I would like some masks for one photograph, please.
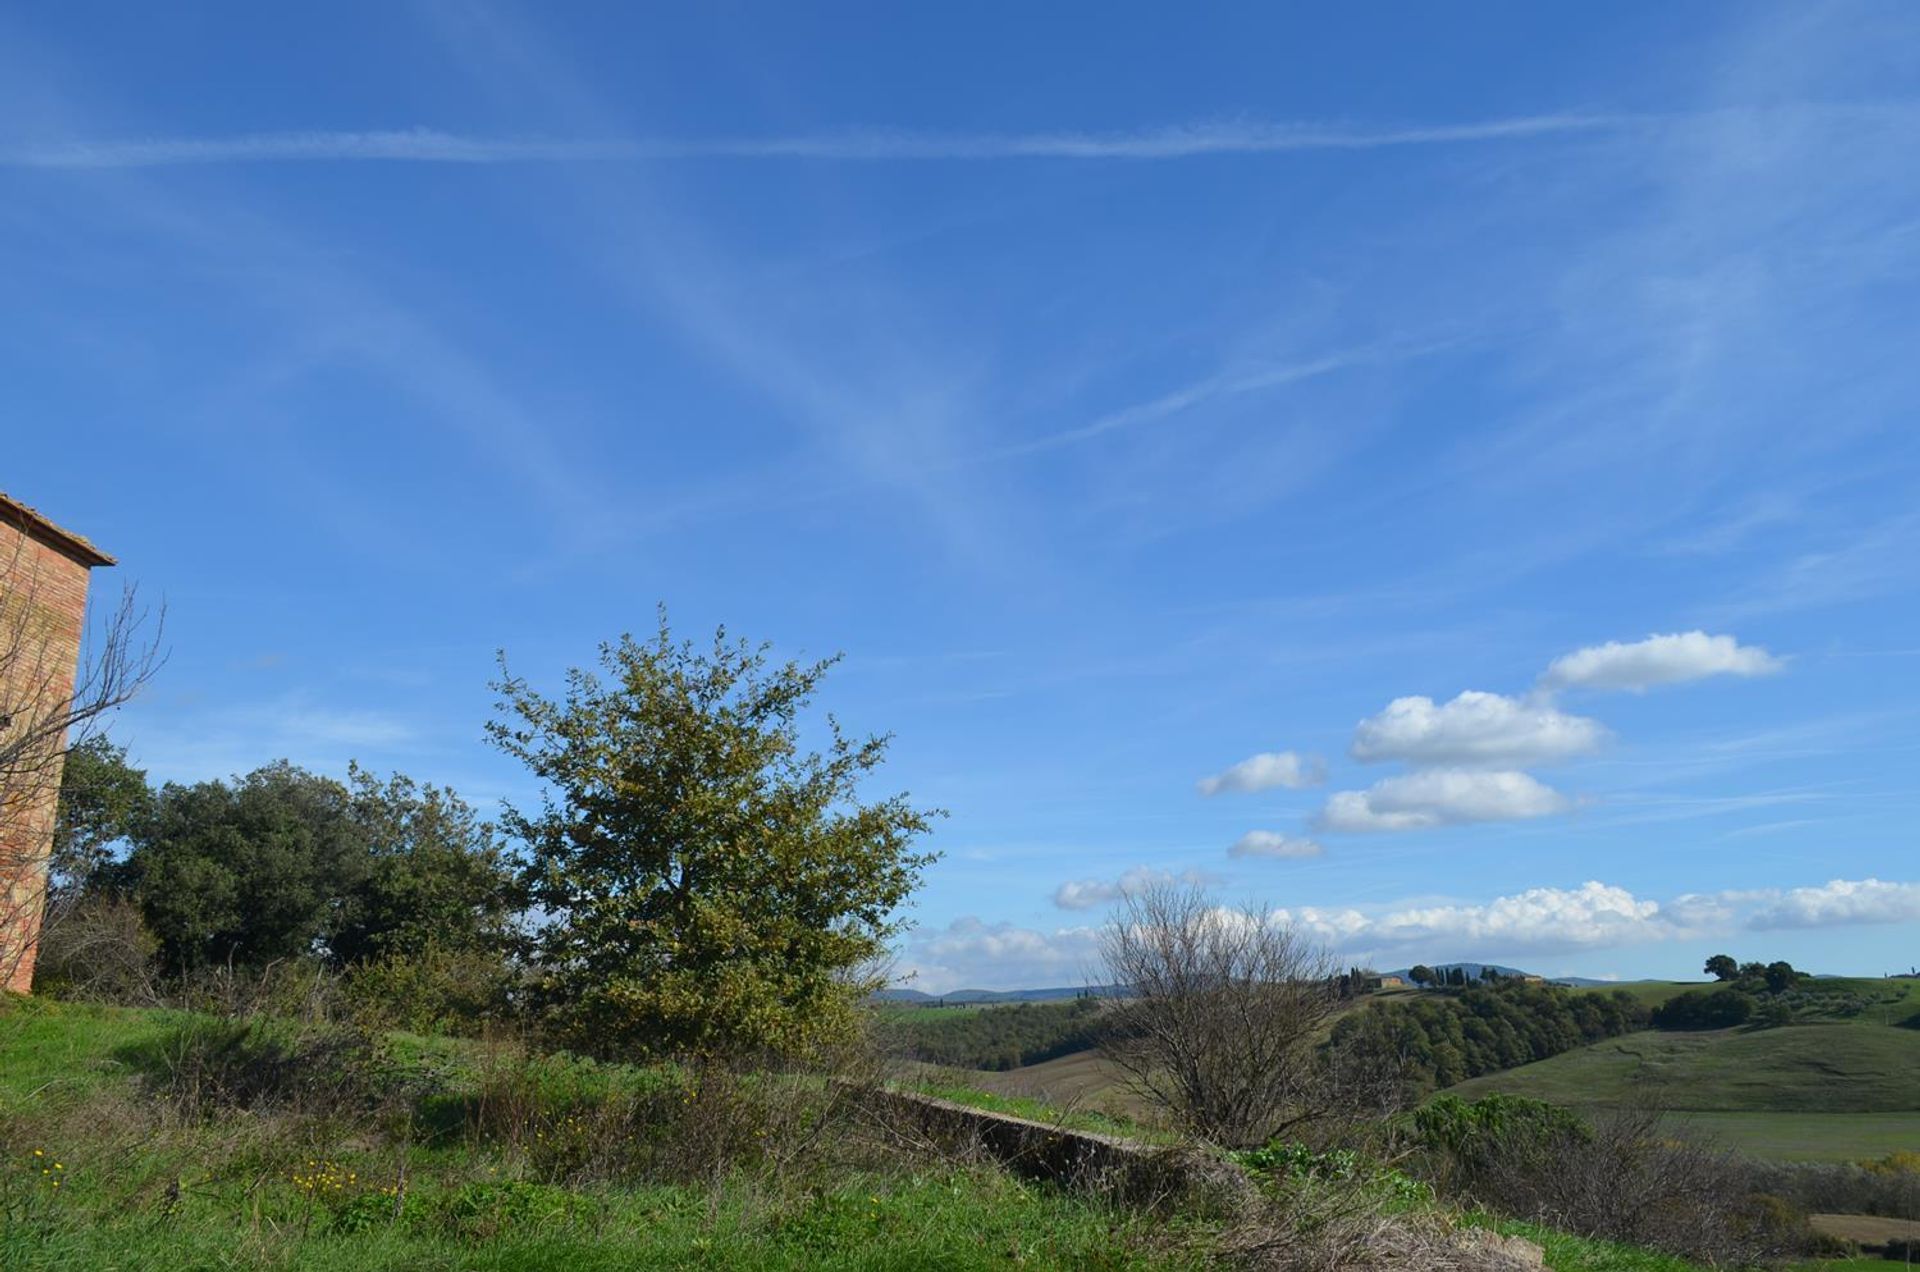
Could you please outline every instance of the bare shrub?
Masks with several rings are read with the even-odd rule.
[[[138,905],[125,898],[96,895],[82,898],[66,909],[57,922],[50,921],[42,930],[34,983],[36,992],[62,997],[133,1005],[151,1005],[160,1002],[161,992],[152,960],[159,943],[143,921]]]
[[[1381,1193],[1354,1185],[1351,1181],[1320,1181],[1297,1178],[1245,1209],[1221,1236],[1221,1252],[1231,1264],[1277,1272],[1351,1272],[1365,1268],[1399,1269],[1403,1272],[1519,1272],[1542,1267],[1538,1247],[1487,1232],[1459,1228],[1436,1211],[1393,1206]]]
[[[1920,1218],[1920,1168],[1902,1169],[1891,1159],[1877,1163],[1751,1163],[1755,1190],[1779,1196],[1810,1213],[1849,1213],[1913,1219]]]
[[[1218,907],[1198,888],[1158,883],[1129,894],[1116,918],[1101,934],[1101,951],[1108,978],[1131,992],[1114,1000],[1101,1050],[1124,1072],[1132,1088],[1167,1112],[1180,1127],[1205,1140],[1237,1148],[1263,1144],[1283,1135],[1324,1137],[1379,1106],[1390,1083],[1376,1070],[1330,1063],[1319,1047],[1341,1006],[1331,957],[1265,908],[1246,912]]]
[[[1656,1108],[1633,1108],[1606,1112],[1590,1121],[1503,1139],[1496,1150],[1468,1160],[1454,1188],[1502,1213],[1541,1222],[1578,1235],[1606,1238],[1719,1265],[1752,1266],[1779,1263],[1805,1250],[1808,1237],[1804,1217],[1780,1199],[1755,1192],[1750,1168],[1731,1153],[1675,1136]]]

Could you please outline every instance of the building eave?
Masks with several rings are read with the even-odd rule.
[[[83,536],[64,529],[33,508],[0,492],[0,521],[14,526],[27,536],[43,542],[88,567],[107,567],[117,564],[115,558],[101,550]]]

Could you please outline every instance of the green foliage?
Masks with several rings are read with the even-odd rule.
[[[533,1181],[509,1179],[470,1183],[441,1198],[431,1211],[430,1223],[447,1237],[466,1242],[494,1241],[508,1234],[524,1236],[568,1226],[590,1215],[594,1208],[589,1199],[567,1189]]]
[[[321,950],[344,899],[366,880],[367,860],[345,786],[282,761],[262,767],[230,784],[216,780],[185,786],[170,783],[159,792],[153,814],[139,832],[124,869],[169,971],[184,972],[220,963],[247,969]]]
[[[509,810],[505,826],[529,851],[525,895],[546,919],[532,939],[540,999],[558,1033],[577,1047],[604,1053],[799,1051],[848,1033],[875,978],[863,974],[901,928],[895,916],[932,857],[911,850],[934,814],[913,808],[903,795],[862,805],[857,787],[885,758],[886,737],[850,738],[828,717],[824,754],[802,747],[798,721],[832,663],[769,665],[766,651],[716,635],[710,653],[673,641],[663,618],[655,640],[626,638],[601,649],[602,676],[576,668],[558,701],[503,672],[500,717],[487,726],[494,743],[526,764],[549,792],[539,813]]]
[[[1353,1185],[1380,1195],[1397,1206],[1421,1206],[1432,1202],[1434,1194],[1430,1185],[1351,1149],[1341,1148],[1317,1151],[1299,1142],[1278,1142],[1261,1148],[1231,1153],[1231,1158],[1257,1176],[1293,1182],[1315,1182]]]
[[[1524,1237],[1542,1246],[1546,1257],[1546,1265],[1558,1272],[1702,1272],[1702,1265],[1679,1257],[1627,1244],[1563,1232],[1539,1224],[1516,1221],[1503,1221],[1494,1225],[1503,1235]]]
[[[233,780],[165,786],[129,825],[132,847],[124,862],[91,873],[100,891],[133,897],[156,940],[161,967],[176,976],[215,966],[252,971],[280,961],[317,958],[334,965],[437,954],[494,954],[494,982],[511,933],[515,896],[512,872],[491,829],[454,793],[395,774],[383,781],[352,765],[347,785],[280,761]],[[116,784],[117,800],[137,808],[140,802]]]
[[[887,1030],[890,1049],[903,1057],[957,1068],[1004,1070],[1038,1063],[1092,1047],[1100,1040],[1102,1011],[1100,1002],[1089,997],[1062,1001],[986,1007],[934,1014],[935,1009],[910,1009],[890,1016]]]
[[[1734,980],[1738,974],[1738,964],[1731,956],[1724,954],[1717,954],[1707,958],[1703,970],[1717,980],[1724,982]]]
[[[341,919],[328,935],[328,948],[336,964],[397,957],[499,951],[508,944],[515,897],[512,873],[491,826],[481,822],[472,807],[451,791],[395,773],[383,782],[365,770],[350,764],[351,814],[368,858],[365,875],[347,897]]]
[[[99,734],[74,745],[65,756],[59,791],[49,877],[49,896],[54,899],[80,894],[111,859],[113,845],[125,841],[150,813],[153,798],[144,772],[129,765],[126,750]]]
[[[346,974],[343,993],[356,1016],[368,1022],[418,1033],[477,1034],[488,1022],[507,1019],[513,1011],[512,995],[518,977],[499,949],[444,949],[434,946],[411,953],[396,953],[355,965]]]
[[[780,1120],[794,1091],[770,1085],[761,1104],[782,1166],[715,1170],[669,1183],[541,1178],[535,1149],[472,1122],[444,1140],[422,1145],[403,1122],[327,1120],[264,1108],[188,1120],[162,1113],[113,1055],[126,1045],[174,1036],[180,1015],[24,999],[0,1010],[0,1268],[21,1272],[85,1269],[278,1269],[287,1272],[534,1272],[623,1272],[637,1268],[701,1268],[756,1272],[909,1268],[1166,1269],[1215,1266],[1207,1229],[1183,1216],[1135,1214],[985,1167],[957,1168],[894,1154],[883,1139],[861,1137],[861,1120],[842,1116],[823,1130]],[[609,1093],[683,1093],[694,1071],[590,1064],[562,1057],[534,1057],[527,1126],[584,1117]],[[491,1047],[441,1039],[433,1049],[461,1060],[445,1072],[447,1098],[470,1093],[496,1059]],[[704,1135],[698,1096],[668,1129],[645,1127],[648,1136]],[[29,1159],[35,1147],[55,1156],[67,1177],[57,1195]],[[8,1176],[19,1176],[11,1207]]]
[[[1656,1028],[1664,1030],[1706,1030],[1728,1028],[1746,1023],[1755,1014],[1756,1002],[1752,995],[1733,988],[1725,988],[1711,991],[1687,991],[1668,1000],[1651,1012],[1650,1023]]]
[[[1561,987],[1509,980],[1470,986],[1456,993],[1374,1003],[1341,1019],[1332,1032],[1333,1045],[1363,1055],[1394,1058],[1403,1065],[1405,1080],[1423,1091],[1449,1086],[1478,1075],[1516,1067],[1644,1027],[1647,1010],[1624,992],[1603,995],[1573,992]]]
[[[1497,1094],[1469,1102],[1453,1095],[1441,1095],[1414,1111],[1414,1129],[1422,1146],[1464,1160],[1486,1158],[1521,1147],[1561,1138],[1580,1140],[1588,1135],[1587,1124],[1570,1110],[1535,1099]]]

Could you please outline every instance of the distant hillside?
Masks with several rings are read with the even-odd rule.
[[[1920,1111],[1920,1031],[1874,1025],[1827,1024],[1752,1031],[1642,1032],[1611,1039],[1528,1065],[1471,1079],[1451,1089],[1469,1098],[1498,1091],[1576,1105],[1599,1105],[1651,1100],[1673,1110],[1740,1112],[1776,1111],[1850,1113]]]

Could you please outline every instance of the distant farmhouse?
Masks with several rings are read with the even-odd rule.
[[[0,989],[24,993],[31,989],[66,741],[65,724],[77,674],[91,569],[115,563],[86,539],[58,526],[31,508],[0,493]]]
[[[1363,992],[1375,992],[1384,990],[1409,988],[1409,982],[1400,975],[1379,975],[1363,976],[1358,987]]]

